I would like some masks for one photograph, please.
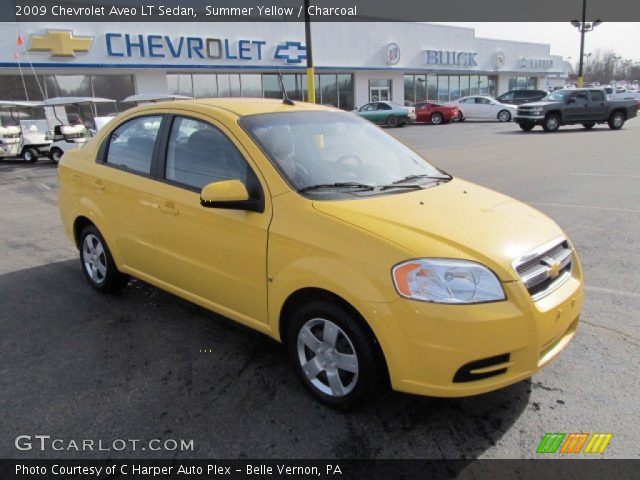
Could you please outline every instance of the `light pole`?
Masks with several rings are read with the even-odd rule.
[[[602,22],[599,18],[593,22],[586,22],[586,8],[587,0],[583,0],[582,17],[582,21],[574,20],[570,23],[579,30],[581,35],[580,48],[578,82],[577,80],[578,87],[583,87],[584,85],[583,69],[584,63],[584,55],[585,33],[593,30],[596,26],[600,25]]]
[[[303,1],[305,12],[305,34],[306,52],[307,74],[307,85],[308,97],[307,101],[311,103],[315,103],[315,78],[312,53],[311,26],[309,11],[309,0],[305,0]]]

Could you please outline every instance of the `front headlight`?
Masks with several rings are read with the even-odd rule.
[[[544,110],[545,109],[541,107],[539,108],[535,108],[531,110],[531,113],[534,115],[539,115],[543,114]]]
[[[395,266],[392,271],[392,275],[396,289],[401,296],[409,299],[436,303],[457,304],[467,304],[500,301],[506,298],[500,282],[494,273],[486,267],[478,263],[466,260],[448,259],[419,259],[407,261]]]

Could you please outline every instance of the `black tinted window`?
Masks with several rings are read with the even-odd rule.
[[[392,110],[392,107],[389,105],[385,103],[378,103],[378,110]]]
[[[595,90],[590,92],[591,97],[592,101],[598,102],[600,101],[604,101],[605,99],[604,93],[602,91],[598,90]]]
[[[156,139],[160,127],[162,116],[146,116],[136,118],[126,122],[114,130],[110,137],[107,156],[106,163],[116,166],[122,167],[139,173],[150,174],[153,151]]]
[[[236,179],[245,182],[249,168],[247,163],[230,140],[216,128],[206,122],[184,117],[175,117],[172,127],[167,150],[166,179],[199,189],[210,183],[223,180]]]
[[[586,102],[587,100],[587,92],[578,92],[575,96],[575,97],[578,102]]]

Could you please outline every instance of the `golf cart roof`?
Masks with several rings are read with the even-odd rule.
[[[43,105],[43,103],[38,101],[22,101],[12,100],[8,101],[0,100],[0,108],[24,107],[38,107]]]
[[[175,100],[190,100],[193,98],[186,96],[181,95],[163,94],[137,94],[126,97],[122,102],[153,102]]]
[[[112,99],[103,98],[97,97],[54,97],[43,101],[41,105],[48,106],[54,106],[69,105],[87,103],[115,103],[116,101]]]

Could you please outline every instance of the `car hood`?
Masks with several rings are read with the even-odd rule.
[[[436,257],[459,258],[477,261],[489,267],[504,281],[518,280],[517,275],[511,265],[513,260],[550,241],[564,235],[561,229],[545,215],[521,202],[486,188],[458,179],[434,187],[413,191],[352,200],[326,201],[313,201],[314,209],[375,234],[404,249],[413,257]]]

